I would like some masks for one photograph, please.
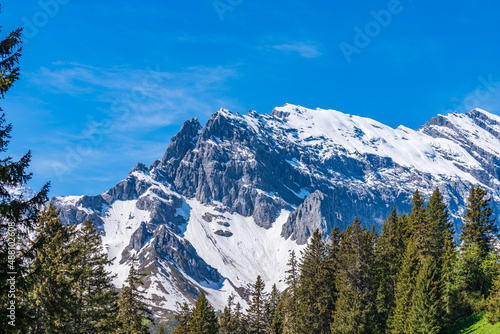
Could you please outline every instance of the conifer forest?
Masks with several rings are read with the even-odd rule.
[[[206,290],[189,288],[191,302],[178,303],[175,311],[159,314],[143,288],[143,281],[150,273],[142,269],[136,257],[130,257],[130,269],[122,287],[112,284],[117,275],[109,269],[112,263],[103,244],[102,233],[91,219],[81,223],[66,224],[61,218],[61,211],[49,198],[50,182],[29,196],[11,191],[29,184],[32,175],[29,171],[32,156],[29,150],[19,159],[12,158],[9,153],[12,130],[16,125],[9,122],[9,114],[16,111],[2,110],[0,118],[0,327],[0,333],[65,334],[113,333],[120,334],[158,333],[193,334],[414,334],[462,333],[465,322],[478,318],[489,332],[474,331],[466,333],[500,333],[500,242],[497,221],[498,213],[492,207],[492,194],[480,184],[471,185],[457,229],[453,222],[449,208],[437,184],[431,198],[423,196],[420,189],[414,189],[409,212],[398,211],[396,204],[381,226],[355,218],[344,230],[336,226],[328,236],[316,229],[300,253],[290,250],[282,290],[276,284],[268,287],[261,276],[256,273],[254,283],[240,292],[245,304],[232,293],[227,300],[225,307],[218,309],[212,305]],[[0,103],[9,97],[9,91],[20,77],[20,63],[23,50],[23,28],[8,33],[0,43]],[[220,237],[231,237],[223,232]]]

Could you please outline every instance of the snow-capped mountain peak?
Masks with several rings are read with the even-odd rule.
[[[193,302],[201,290],[205,291],[209,299],[217,308],[221,308],[231,293],[245,305],[248,288],[260,274],[269,288],[274,282],[282,289],[287,259],[291,250],[300,251],[317,227],[326,237],[335,225],[345,228],[357,216],[366,224],[380,226],[395,204],[400,212],[409,210],[412,195],[416,188],[428,197],[437,186],[443,194],[455,223],[463,213],[468,190],[471,184],[480,183],[491,192],[495,209],[500,208],[500,117],[479,109],[463,114],[438,115],[416,131],[400,125],[395,129],[374,120],[327,109],[310,109],[296,105],[287,104],[273,109],[269,114],[260,114],[251,110],[245,115],[222,108],[211,116],[203,127],[197,119],[187,120],[170,142],[164,156],[149,167],[139,163],[118,185],[96,196],[58,197],[54,203],[61,207],[63,220],[82,222],[90,218],[101,231],[110,257],[116,257],[112,270],[119,274],[116,283],[119,287],[128,271],[128,262],[132,254],[138,255],[142,268],[150,272],[145,287],[159,309],[174,310],[177,302]]]

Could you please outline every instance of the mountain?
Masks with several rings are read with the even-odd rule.
[[[274,282],[280,288],[284,287],[283,279],[290,250],[300,251],[317,227],[327,236],[335,225],[345,228],[357,216],[367,225],[379,227],[395,205],[400,212],[409,211],[412,194],[417,188],[427,198],[437,186],[442,191],[456,225],[463,212],[470,185],[480,183],[489,190],[493,198],[492,204],[497,213],[500,206],[500,117],[479,109],[464,114],[452,113],[446,116],[438,115],[416,131],[402,126],[394,129],[371,119],[341,113],[333,110],[311,109],[288,104],[264,115],[250,110],[246,116],[223,109],[213,114],[203,127],[196,118],[184,123],[180,130],[171,140],[163,157],[149,166],[139,164],[133,168],[125,179],[112,188],[98,196],[71,196],[54,198],[54,204],[60,208],[64,222],[92,220],[101,233],[110,258],[115,258],[111,270],[118,274],[115,284],[121,286],[128,272],[129,260],[134,253],[148,274],[145,282],[147,291],[157,310],[175,310],[178,302],[193,302],[202,288],[215,308],[222,308],[231,293],[245,305],[249,287],[260,274],[269,289]]]

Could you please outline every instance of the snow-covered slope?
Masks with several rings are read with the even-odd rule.
[[[55,204],[62,208],[62,220],[82,222],[90,218],[101,231],[110,258],[115,258],[111,269],[118,274],[115,284],[120,287],[128,273],[130,257],[135,254],[148,274],[145,284],[147,292],[158,309],[175,310],[177,303],[193,302],[203,289],[217,309],[222,307],[231,293],[245,306],[249,287],[260,274],[270,290],[272,283],[284,289],[283,280],[290,251],[300,252],[316,227],[327,235],[335,225],[345,228],[356,215],[366,224],[379,226],[395,204],[399,211],[409,211],[411,194],[418,188],[427,197],[438,186],[449,205],[451,214],[456,224],[464,209],[464,202],[471,184],[480,183],[491,192],[495,210],[500,209],[500,117],[479,109],[463,114],[438,115],[417,131],[401,126],[395,129],[370,119],[344,114],[335,110],[310,109],[288,104],[267,114],[259,114],[253,111],[243,115],[222,109],[212,115],[204,127],[195,119],[187,121],[172,139],[163,157],[148,167],[139,163],[122,182],[99,196],[55,197]]]

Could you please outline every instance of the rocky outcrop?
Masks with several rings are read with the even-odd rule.
[[[245,242],[257,243],[256,237],[238,241],[242,232],[257,236],[268,232],[285,244],[304,245],[315,230],[319,229],[326,238],[336,225],[342,230],[357,216],[365,225],[379,227],[395,206],[400,213],[410,211],[413,192],[417,189],[427,198],[438,187],[448,204],[452,219],[457,227],[464,210],[466,197],[471,183],[480,183],[492,193],[492,207],[500,211],[500,118],[480,110],[474,110],[469,113],[435,117],[417,131],[401,127],[393,129],[374,121],[329,110],[313,110],[291,105],[274,109],[268,116],[251,111],[245,116],[222,109],[213,114],[203,128],[196,118],[186,122],[172,139],[163,157],[149,166],[137,164],[126,178],[101,195],[54,198],[54,204],[60,208],[63,221],[81,223],[90,218],[102,234],[114,233],[125,240],[108,240],[108,247],[118,257],[116,265],[121,270],[128,264],[132,255],[137,256],[143,270],[149,273],[146,286],[157,295],[158,305],[167,305],[170,297],[180,301],[193,301],[202,288],[214,292],[229,289],[243,298],[247,295],[246,287],[250,278],[245,283],[239,274],[228,279],[224,266],[241,269],[246,265],[230,255]],[[201,224],[196,231],[191,230],[191,242],[185,238],[194,219]],[[250,247],[248,253],[270,261],[267,254]],[[221,254],[223,266],[216,266],[217,260],[207,249]],[[278,219],[283,226],[273,230]],[[197,217],[194,207],[202,211]]]

